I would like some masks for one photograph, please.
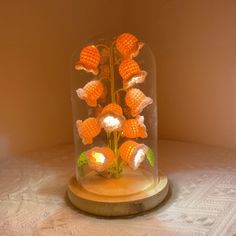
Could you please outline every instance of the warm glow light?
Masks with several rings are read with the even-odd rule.
[[[134,142],[136,141],[128,140],[121,145],[119,149],[119,155],[121,156],[122,160],[126,162],[133,170],[136,170],[144,160],[148,148],[145,144],[141,144]]]
[[[75,91],[79,98],[85,101],[90,108],[86,110],[78,103],[79,112],[76,112],[76,116],[80,114],[89,118],[82,120],[76,120],[76,126],[80,137],[84,145],[92,144],[96,136],[95,142],[98,146],[91,145],[89,150],[83,151],[80,155],[78,161],[79,172],[82,167],[88,167],[85,171],[91,171],[96,174],[106,177],[119,178],[126,165],[134,170],[138,169],[145,158],[147,153],[147,160],[152,167],[153,165],[152,159],[153,153],[150,147],[133,141],[148,138],[147,129],[155,128],[155,123],[150,125],[150,118],[146,129],[144,121],[143,109],[153,102],[152,98],[145,95],[141,87],[154,96],[152,88],[147,89],[148,84],[142,86],[147,77],[147,72],[140,67],[144,64],[143,58],[133,58],[138,55],[140,50],[144,45],[137,37],[129,33],[123,33],[111,41],[103,40],[85,47],[81,50],[79,59],[75,64],[75,70],[84,70],[91,73],[96,76],[91,77],[90,81],[84,82],[84,80],[79,81],[81,76],[77,76],[78,81],[74,84],[84,84]],[[150,139],[156,138],[151,134]],[[96,137],[101,133],[100,138]]]
[[[134,166],[137,167],[138,167],[143,160],[145,156],[144,150],[143,149],[139,149],[134,157]]]
[[[100,172],[104,171],[109,168],[112,164],[114,159],[114,152],[108,147],[94,147],[86,152],[88,160],[88,164],[90,168],[98,172]]]
[[[103,125],[102,126],[107,128],[108,129],[112,130],[119,129],[121,127],[121,123],[119,119],[112,116],[109,116],[105,117],[102,121]]]
[[[118,130],[120,130],[125,119],[123,115],[123,113],[122,109],[119,105],[114,103],[111,103],[104,107],[101,113],[98,117],[98,119],[100,122],[101,127],[105,129],[105,131],[110,133],[111,132]]]
[[[105,161],[105,156],[101,153],[95,152],[92,154],[94,157],[96,162],[100,164],[103,164]]]

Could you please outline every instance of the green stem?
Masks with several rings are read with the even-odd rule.
[[[110,78],[111,96],[111,101],[112,103],[116,103],[115,88],[115,83],[114,66],[114,53],[113,48],[115,44],[115,41],[113,41],[110,48],[110,58],[109,62],[110,70]],[[117,131],[113,132],[113,149],[115,156],[115,171],[114,175],[116,178],[119,177],[119,159],[118,148],[119,140]]]
[[[110,51],[110,61],[109,59],[110,67],[110,76],[111,76],[110,80],[111,84],[110,82],[111,86],[111,101],[114,102],[115,102],[115,93],[114,95],[115,89],[115,85],[114,70],[114,61],[113,48],[115,41],[111,44]]]
[[[118,157],[119,159],[118,148],[118,142],[117,131],[115,131],[114,134],[114,145],[115,161],[115,165],[116,169],[115,167],[116,173],[116,177],[119,177],[119,161]]]
[[[107,136],[107,139],[109,148],[112,148],[112,146],[110,134],[109,132],[106,132]]]

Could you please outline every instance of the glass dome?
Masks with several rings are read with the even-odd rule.
[[[148,189],[158,183],[157,152],[157,145],[158,141],[157,130],[156,73],[155,64],[155,60],[149,47],[138,39],[133,35],[128,33],[124,33],[116,37],[106,38],[100,37],[90,42],[74,54],[72,67],[71,94],[73,113],[73,123],[75,150],[76,179],[81,186],[87,191],[94,194],[111,197],[124,196],[139,193]]]

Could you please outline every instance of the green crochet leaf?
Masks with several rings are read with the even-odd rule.
[[[155,164],[155,159],[154,154],[151,148],[149,148],[146,154],[147,159],[149,163],[153,168]]]
[[[83,176],[84,174],[84,165],[86,165],[88,161],[87,158],[86,152],[82,152],[78,158],[77,160],[77,164],[78,170],[80,175]]]

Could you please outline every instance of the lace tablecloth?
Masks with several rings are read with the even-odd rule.
[[[236,236],[236,152],[227,151],[223,149],[179,142],[161,141],[159,147],[159,166],[168,175],[171,185],[171,193],[162,206],[147,213],[134,217],[111,219],[93,217],[78,211],[69,204],[66,198],[65,192],[69,178],[74,172],[73,146],[63,146],[45,151],[14,157],[0,158],[0,236],[9,236],[47,235],[54,236],[66,235],[87,236],[132,236],[199,235]]]

